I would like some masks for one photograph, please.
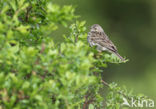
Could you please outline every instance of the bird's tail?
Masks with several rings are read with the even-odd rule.
[[[121,59],[121,61],[125,61],[125,59],[116,52],[113,52],[115,55]]]

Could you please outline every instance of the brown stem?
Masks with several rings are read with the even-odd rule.
[[[42,54],[44,52],[45,48],[45,44],[43,43],[42,42],[40,53]]]
[[[122,95],[126,98],[130,100],[131,100],[131,98],[127,96],[123,93],[120,91],[117,92],[117,93]],[[103,80],[101,80],[102,83],[108,87],[110,87],[108,83]]]
[[[28,8],[27,6],[26,12],[25,21],[28,22],[29,18],[29,12],[31,11],[32,7],[33,6],[29,6]]]
[[[89,109],[89,104],[90,104],[95,101],[94,98],[96,96],[92,96],[91,93],[87,93],[85,97],[85,101],[83,105],[83,108],[81,109]],[[91,97],[90,99],[88,98]]]
[[[109,87],[109,84],[103,80],[100,81],[105,85]]]

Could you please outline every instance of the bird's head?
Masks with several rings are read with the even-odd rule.
[[[91,31],[93,31],[96,32],[94,31],[99,32],[104,32],[104,31],[100,25],[99,24],[95,24],[91,26]]]

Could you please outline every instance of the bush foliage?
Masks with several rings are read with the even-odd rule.
[[[101,108],[112,109],[119,109],[122,103],[125,96],[128,97],[133,96],[124,89],[118,87],[116,83],[108,84],[103,81],[101,74],[108,63],[120,63],[119,59],[113,55],[105,53],[101,54],[98,53],[95,48],[90,48],[87,42],[87,34],[85,25],[85,21],[74,21],[77,17],[74,13],[75,9],[71,6],[65,6],[61,7],[57,4],[53,4],[50,0],[1,0],[0,5],[0,75],[0,109],[82,109],[80,108],[87,109]],[[69,29],[71,31],[64,37],[65,41],[57,46],[54,42],[51,33],[58,29],[60,24]],[[103,88],[105,85],[108,86],[109,92],[106,99],[103,95],[104,93]],[[58,38],[57,34],[54,35]]]

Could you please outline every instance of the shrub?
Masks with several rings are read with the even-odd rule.
[[[54,4],[49,0],[1,0],[0,5],[0,75],[0,109],[74,109],[81,108],[85,109],[89,108],[91,109],[96,108],[119,109],[123,101],[123,98],[133,96],[125,90],[117,86],[116,83],[107,84],[102,78],[101,73],[104,71],[100,68],[106,67],[108,63],[120,63],[120,60],[113,55],[107,54],[108,53],[98,54],[95,48],[90,48],[88,44],[86,39],[87,35],[85,24],[85,22],[76,21],[76,23],[72,23],[77,17],[74,13],[75,9],[71,6],[65,6],[61,7],[58,5]],[[56,45],[53,40],[51,33],[58,29],[60,24],[67,28],[71,31],[68,35],[64,36],[65,40],[62,44]],[[105,84],[110,90],[106,100],[100,93],[106,93],[102,91]],[[56,33],[54,37],[58,37]],[[68,25],[72,22],[71,26]]]

